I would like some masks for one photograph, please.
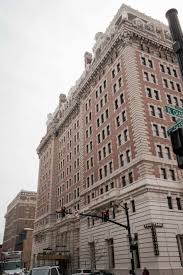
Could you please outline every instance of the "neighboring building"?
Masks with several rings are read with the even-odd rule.
[[[36,192],[33,192],[21,190],[17,195],[13,201],[9,204],[7,208],[7,212],[5,216],[6,221],[5,222],[5,226],[3,244],[3,251],[23,251],[23,239],[25,239],[27,235],[26,233],[27,229],[28,228],[33,230],[35,214],[36,198]],[[32,245],[29,241],[29,248],[31,254]],[[23,231],[25,233],[22,235]],[[24,235],[24,238],[21,237]],[[26,246],[26,250],[28,249]],[[29,261],[30,263],[30,258]]]
[[[47,131],[38,148],[38,152],[40,160],[36,216],[33,243],[33,265],[50,263],[51,261],[65,265],[68,273],[77,267],[97,269],[109,269],[115,274],[129,274],[130,264],[130,254],[127,231],[119,226],[91,218],[84,218],[80,219],[72,214],[63,217],[55,211],[60,211],[64,207],[73,213],[78,210],[85,213],[95,212],[99,215],[104,211],[109,209],[111,219],[126,225],[126,218],[124,210],[119,204],[128,203],[133,241],[136,247],[134,251],[135,265],[138,273],[146,266],[150,270],[150,274],[182,274],[183,258],[183,172],[178,169],[167,132],[167,128],[176,121],[164,112],[165,104],[183,107],[183,90],[181,78],[168,27],[161,23],[123,4],[104,34],[97,32],[93,61],[90,53],[85,53],[85,71],[70,91],[67,100],[64,95],[60,95],[59,105],[54,114],[48,116]]]

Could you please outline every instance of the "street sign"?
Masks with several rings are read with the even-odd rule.
[[[172,106],[165,106],[165,112],[172,116],[180,118],[183,118],[183,108],[180,108]]]
[[[171,127],[169,128],[168,128],[167,132],[169,136],[171,132],[173,132],[179,128],[183,127],[183,120],[179,120],[178,122]]]

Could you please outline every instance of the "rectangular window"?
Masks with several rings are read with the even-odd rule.
[[[152,93],[151,88],[147,87],[146,90],[147,96],[151,98],[152,98]]]
[[[110,155],[112,150],[111,149],[111,143],[108,143],[108,152]]]
[[[152,60],[149,59],[148,62],[149,67],[152,68],[153,68],[153,65]]]
[[[125,122],[126,120],[126,112],[124,110],[122,113],[122,121]]]
[[[170,67],[167,67],[167,72],[170,76],[171,74],[171,72]]]
[[[124,141],[126,142],[128,139],[128,130],[126,128],[123,133],[124,133]]]
[[[118,80],[119,89],[122,85],[122,81],[121,76]]]
[[[107,132],[107,136],[111,135],[110,134],[110,127],[109,124],[106,128]]]
[[[133,183],[133,173],[131,172],[128,174],[129,178],[129,183]]]
[[[112,165],[112,161],[110,161],[109,164],[109,172],[112,173],[113,171]]]
[[[106,81],[105,79],[103,83],[104,89],[105,89],[107,85],[106,86]]]
[[[123,104],[124,102],[124,95],[122,94],[120,94],[120,103]]]
[[[104,165],[104,176],[107,176],[107,165]]]
[[[170,88],[173,90],[175,90],[174,82],[172,81],[170,81]]]
[[[126,185],[126,177],[124,175],[122,178],[122,184],[124,188]]]
[[[176,199],[177,204],[177,208],[178,210],[182,210],[181,201],[181,200],[178,196]]]
[[[167,138],[167,132],[165,127],[163,126],[161,126],[162,133],[164,138]]]
[[[156,83],[156,79],[154,74],[151,74],[151,78],[153,83]]]
[[[168,207],[169,209],[173,209],[172,201],[172,197],[171,196],[167,196]]]
[[[155,116],[155,109],[153,105],[151,105],[149,106],[150,112],[150,114],[153,116]]]
[[[160,64],[160,68],[161,72],[165,73],[163,72],[165,72],[164,65]]]
[[[172,104],[171,96],[167,94],[167,103]]]
[[[141,59],[142,65],[146,65],[146,61],[145,57],[141,57]]]
[[[161,99],[159,97],[159,92],[156,90],[154,90],[154,96],[156,100],[157,100]]]
[[[144,79],[145,81],[149,81],[149,77],[147,72],[144,72]]]
[[[172,169],[170,169],[169,172],[170,172],[170,176],[171,180],[175,181],[176,179],[175,175],[175,171]]]
[[[165,147],[165,155],[167,159],[171,159],[170,148],[169,147]]]
[[[102,168],[100,168],[99,171],[99,178],[102,179]]]
[[[132,211],[133,213],[136,212],[135,203],[135,201],[133,200],[131,201]]]
[[[121,167],[124,166],[124,158],[122,153],[120,156],[120,163]]]
[[[116,118],[116,124],[118,128],[120,125],[120,119],[118,115]]]
[[[168,88],[168,83],[167,79],[163,79],[164,87],[167,88]]]
[[[112,72],[112,78],[116,77],[115,76],[115,69],[113,69]]]
[[[181,92],[181,88],[179,83],[176,83],[178,93],[179,92]]]
[[[115,109],[118,109],[118,99],[116,99],[115,102]]]
[[[162,148],[161,145],[157,145],[157,155],[161,158],[163,158]]]
[[[163,118],[163,115],[161,107],[157,107],[157,110],[159,118]]]
[[[127,150],[126,153],[126,159],[129,164],[130,161],[130,150]]]
[[[101,139],[100,140],[100,135],[99,133],[97,137],[98,141],[98,145],[100,143]]]
[[[166,169],[165,168],[161,168],[161,176],[163,179],[167,179]]]
[[[122,143],[122,138],[121,134],[119,135],[118,136],[118,145],[120,146]]]
[[[156,124],[151,125],[153,126],[153,132],[155,136],[159,136],[159,132],[158,125]]]
[[[176,69],[173,69],[173,73],[174,77],[177,77],[177,74]]]
[[[116,93],[117,89],[117,87],[116,82],[113,86],[113,92]]]
[[[117,66],[117,72],[121,71],[120,70],[120,63],[118,63]]]

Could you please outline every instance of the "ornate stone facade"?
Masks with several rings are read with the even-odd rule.
[[[63,264],[68,273],[79,267],[97,269],[109,269],[115,274],[128,274],[130,267],[130,252],[126,230],[115,225],[90,218],[84,218],[80,219],[72,214],[62,217],[57,213],[64,207],[72,213],[79,211],[86,213],[94,212],[101,215],[102,211],[109,209],[111,218],[126,225],[126,217],[122,208],[118,207],[120,203],[128,203],[133,241],[136,247],[134,251],[136,274],[141,274],[143,266],[147,266],[151,274],[163,274],[182,273],[183,255],[182,239],[183,233],[183,212],[181,203],[183,194],[182,171],[178,169],[166,131],[173,121],[164,111],[164,107],[167,103],[183,107],[183,88],[179,70],[173,50],[168,28],[160,22],[149,17],[125,5],[121,6],[105,33],[96,33],[96,42],[93,48],[94,57],[87,53],[85,57],[85,70],[80,78],[69,92],[69,96],[62,106],[58,107],[52,117],[50,115],[46,134],[38,147],[38,152],[40,159],[37,208],[34,234],[33,259],[33,265],[48,262],[52,259],[58,263]]]

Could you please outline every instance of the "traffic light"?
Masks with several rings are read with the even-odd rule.
[[[61,214],[62,218],[65,217],[66,213],[66,210],[64,206],[61,210]]]
[[[102,212],[102,217],[104,222],[107,222],[109,219],[109,210],[106,210]]]
[[[176,154],[178,166],[181,169],[183,169],[183,128],[179,128],[173,132],[170,133],[170,135],[172,146],[173,152]]]

